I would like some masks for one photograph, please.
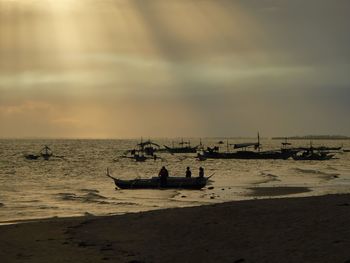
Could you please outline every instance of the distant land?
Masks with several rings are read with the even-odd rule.
[[[282,137],[274,137],[271,139],[276,140],[282,140],[288,138],[286,139],[295,140],[350,140],[350,138],[349,136],[337,135],[308,135],[304,136],[300,136]]]

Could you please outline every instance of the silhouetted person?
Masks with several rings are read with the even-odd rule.
[[[187,167],[186,170],[186,178],[190,178],[192,174],[191,169],[190,171],[190,167]]]
[[[166,166],[163,166],[160,171],[159,174],[160,179],[160,183],[162,187],[166,186],[167,182],[167,179],[169,176],[168,170],[164,167]]]
[[[199,178],[204,178],[204,168],[200,167],[199,170]]]

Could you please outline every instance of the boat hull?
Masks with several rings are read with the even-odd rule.
[[[192,153],[196,153],[197,151],[197,147],[186,147],[172,148],[165,145],[164,146],[166,150],[167,151],[172,154],[181,154]]]
[[[282,159],[284,160],[289,158],[293,156],[294,152],[282,151],[283,152],[273,151],[260,152],[246,151],[238,151],[236,152],[231,152],[225,153],[215,152],[209,153],[211,152],[206,152],[203,154],[199,154],[198,158],[209,159]]]
[[[116,186],[121,189],[189,189],[198,190],[206,186],[207,182],[207,178],[198,178],[200,177],[195,178],[175,177],[168,177],[166,183],[162,184],[159,177],[154,177],[150,179],[144,179],[124,180],[113,178]]]
[[[333,158],[335,156],[333,155],[328,155],[324,156],[320,155],[301,156],[296,156],[298,155],[294,156],[293,155],[293,159],[297,161],[301,161],[304,160],[308,161],[313,160],[318,161],[329,160]]]

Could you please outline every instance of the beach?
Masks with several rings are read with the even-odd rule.
[[[350,262],[350,253],[348,249],[350,244],[350,194],[307,197],[237,201],[196,207],[176,208],[102,217],[55,218],[0,226],[0,254],[1,262],[139,262],[338,262],[342,263]]]

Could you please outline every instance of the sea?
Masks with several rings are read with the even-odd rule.
[[[136,162],[131,159],[120,158],[124,152],[135,147],[139,141],[135,139],[125,140],[99,140],[57,139],[53,140],[31,139],[2,139],[0,143],[0,224],[16,223],[36,219],[82,216],[100,216],[121,214],[167,208],[195,206],[231,201],[270,198],[286,198],[344,193],[350,193],[350,154],[342,151],[337,152],[334,159],[323,161],[261,160],[212,160],[200,161],[196,159],[196,154],[180,154],[158,153],[159,159]],[[191,168],[193,176],[197,176],[199,167],[204,167],[206,176],[212,175],[210,182],[203,190],[124,190],[116,189],[113,181],[106,176],[106,168],[115,177],[123,179],[146,178],[156,176],[162,166],[166,166],[171,176],[184,176],[187,165]],[[54,152],[54,157],[47,161],[41,159],[28,161],[23,155],[31,153],[37,153],[47,144]],[[350,140],[315,140],[312,146],[341,146],[345,149],[350,149]],[[281,140],[261,139],[263,150],[276,149],[281,148]],[[226,150],[226,138],[207,138],[201,140],[204,146],[214,146],[220,140],[225,142],[221,147]],[[294,147],[309,146],[309,141],[301,140],[290,141]],[[160,145],[172,145],[172,139],[153,139]],[[245,143],[248,139],[228,139],[229,143]],[[192,145],[199,144],[200,139],[190,138]]]

